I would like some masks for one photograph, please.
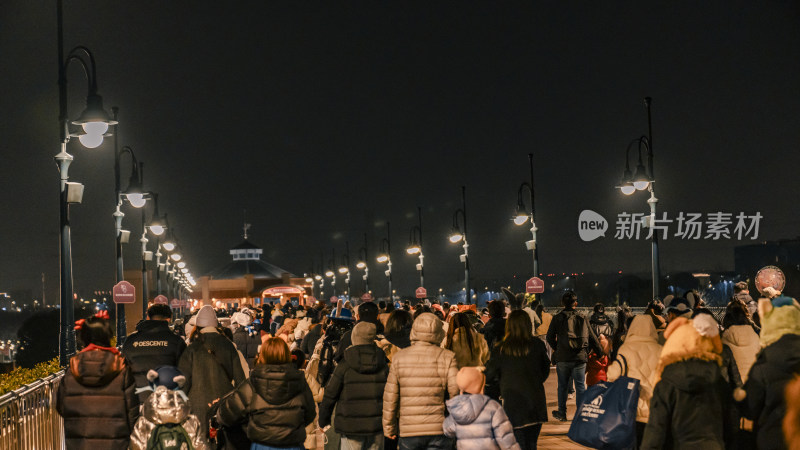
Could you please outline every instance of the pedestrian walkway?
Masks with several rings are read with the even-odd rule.
[[[580,445],[570,440],[567,436],[571,421],[560,422],[552,418],[552,411],[557,409],[557,378],[555,368],[553,365],[549,376],[545,383],[545,388],[547,403],[547,409],[550,421],[544,424],[539,438],[537,448],[541,450],[560,449],[584,449],[589,448]],[[576,408],[574,399],[567,401],[567,417],[572,418],[575,412]]]

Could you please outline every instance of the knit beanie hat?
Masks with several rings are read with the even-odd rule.
[[[351,340],[353,345],[366,345],[374,342],[376,335],[376,328],[375,324],[368,322],[358,322],[353,329],[351,333]]]
[[[787,334],[793,334],[800,335],[800,305],[795,299],[780,295],[770,300],[766,298],[760,299],[758,303],[758,310],[762,328],[760,335],[761,348],[768,346]]]
[[[457,372],[456,382],[461,393],[478,394],[482,394],[485,383],[485,376],[477,367],[464,367]]]
[[[210,327],[218,327],[218,321],[214,309],[209,305],[204,305],[200,310],[197,315],[196,322],[196,326],[201,328]]]

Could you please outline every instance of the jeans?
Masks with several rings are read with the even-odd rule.
[[[403,437],[399,437],[399,450],[451,450],[453,447],[453,441],[444,435],[434,435],[430,436],[425,436]]]
[[[341,435],[340,446],[341,450],[383,450],[384,446],[384,437],[382,433],[370,436],[349,436]]]
[[[293,447],[274,447],[256,443],[252,443],[249,450],[304,450],[303,446]]]
[[[518,444],[522,450],[537,450],[537,444],[539,435],[542,427],[541,423],[537,424],[519,428],[515,428],[513,431]]]
[[[571,361],[569,362],[557,362],[556,368],[558,384],[558,411],[562,414],[566,416],[567,409],[566,407],[568,387],[571,381],[574,381],[576,393],[576,405],[580,405],[583,399],[583,395],[585,390],[585,379],[586,363],[578,361]]]

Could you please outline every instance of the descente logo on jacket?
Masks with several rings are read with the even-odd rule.
[[[134,341],[132,345],[135,347],[168,347],[169,343],[166,341],[158,341],[153,340],[149,341]]]

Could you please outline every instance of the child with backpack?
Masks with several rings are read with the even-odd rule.
[[[147,374],[147,378],[150,383],[149,387],[137,389],[137,393],[144,391],[152,391],[143,405],[142,414],[137,421],[131,436],[130,449],[135,450],[161,450],[174,449],[205,450],[211,448],[203,433],[198,418],[191,413],[187,396],[180,390],[185,382],[185,378],[179,370],[172,366],[162,366],[155,370],[150,370]]]
[[[460,394],[447,401],[446,405],[449,415],[443,422],[443,431],[446,436],[456,438],[456,445],[458,450],[482,450],[486,449],[519,450],[520,448],[516,441],[513,428],[501,405],[483,393],[485,382],[485,377],[482,372],[475,367],[463,367],[458,373],[456,379]]]

